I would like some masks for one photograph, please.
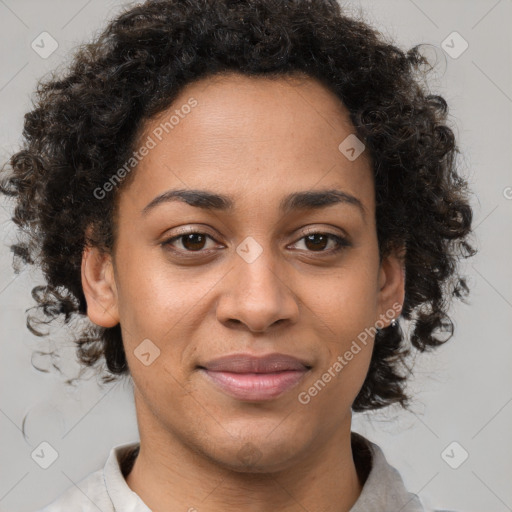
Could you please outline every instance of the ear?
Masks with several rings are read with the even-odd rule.
[[[112,260],[110,255],[100,251],[97,247],[87,245],[84,249],[82,256],[81,273],[82,287],[87,303],[87,315],[92,322],[103,327],[115,327],[119,322],[119,317],[117,301],[117,291],[114,276]]]
[[[405,295],[405,248],[401,247],[394,250],[387,256],[382,259],[379,271],[378,310],[380,323],[384,323],[383,328],[388,327],[392,320],[400,315],[403,306]]]

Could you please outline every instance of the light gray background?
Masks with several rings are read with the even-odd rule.
[[[459,165],[476,193],[473,202],[479,254],[465,266],[472,289],[470,305],[458,305],[453,311],[455,334],[448,344],[433,354],[418,356],[412,388],[415,392],[414,413],[392,409],[376,414],[355,415],[354,428],[382,446],[390,462],[401,472],[408,488],[419,494],[427,505],[464,512],[499,512],[512,510],[512,459],[511,455],[512,393],[510,365],[512,353],[512,268],[509,261],[512,250],[512,111],[511,0],[430,0],[399,0],[355,1],[344,2],[349,12],[364,11],[366,19],[406,49],[418,43],[428,43],[440,59],[432,89],[444,95],[450,107],[450,122],[456,133],[463,155]],[[74,350],[63,329],[49,340],[35,337],[25,328],[25,310],[35,304],[29,294],[34,285],[43,283],[40,273],[27,270],[16,277],[11,267],[12,256],[5,244],[13,238],[14,228],[9,219],[5,202],[0,210],[1,235],[0,260],[0,327],[1,331],[0,384],[0,511],[30,511],[49,502],[66,488],[102,466],[112,446],[138,439],[130,385],[120,383],[100,388],[92,377],[74,388],[66,387],[58,373],[38,373],[29,362],[34,350],[58,346],[67,377],[75,374]],[[16,149],[21,137],[23,114],[30,109],[30,97],[38,78],[68,60],[70,49],[91,38],[126,1],[0,0],[1,67],[0,72],[0,137],[2,162]],[[32,460],[31,453],[44,439],[52,444],[60,455],[54,464],[44,471]],[[45,60],[31,49],[31,41],[46,30],[58,41],[59,48]],[[444,53],[440,44],[455,30],[470,44],[460,57],[453,59]],[[444,449],[455,440],[470,456],[458,469],[451,469],[441,456]],[[25,417],[28,439],[23,438],[20,427]],[[51,366],[47,358],[39,358],[37,364]],[[460,447],[448,454],[460,458]]]

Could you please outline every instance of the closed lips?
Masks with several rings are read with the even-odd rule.
[[[250,354],[234,354],[213,360],[199,367],[208,381],[225,394],[240,401],[255,401],[274,400],[299,384],[311,368],[307,362],[284,354],[275,353],[257,357]]]
[[[248,354],[234,354],[213,360],[206,363],[199,367],[209,371],[216,372],[247,373],[273,373],[285,371],[305,371],[312,367],[304,361],[289,355],[277,353],[273,353],[262,356],[255,356]]]

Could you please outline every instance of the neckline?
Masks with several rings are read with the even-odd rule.
[[[351,432],[351,440],[352,452],[357,473],[361,486],[364,486],[372,467],[372,455],[370,447],[364,438],[359,434],[355,432]],[[126,479],[133,468],[135,461],[139,454],[140,450],[140,442],[131,449],[133,450],[128,450],[122,457],[119,463],[122,475]]]
[[[127,451],[122,457],[119,461],[119,466],[122,474],[125,480],[133,468],[136,459],[140,451],[140,442],[132,448],[132,449]]]

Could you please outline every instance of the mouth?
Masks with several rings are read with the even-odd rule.
[[[226,394],[239,400],[248,401],[262,401],[274,399],[295,387],[311,369],[311,365],[294,357],[283,354],[275,353],[260,357],[244,354],[236,354],[217,359],[197,367],[208,380],[212,384]]]

